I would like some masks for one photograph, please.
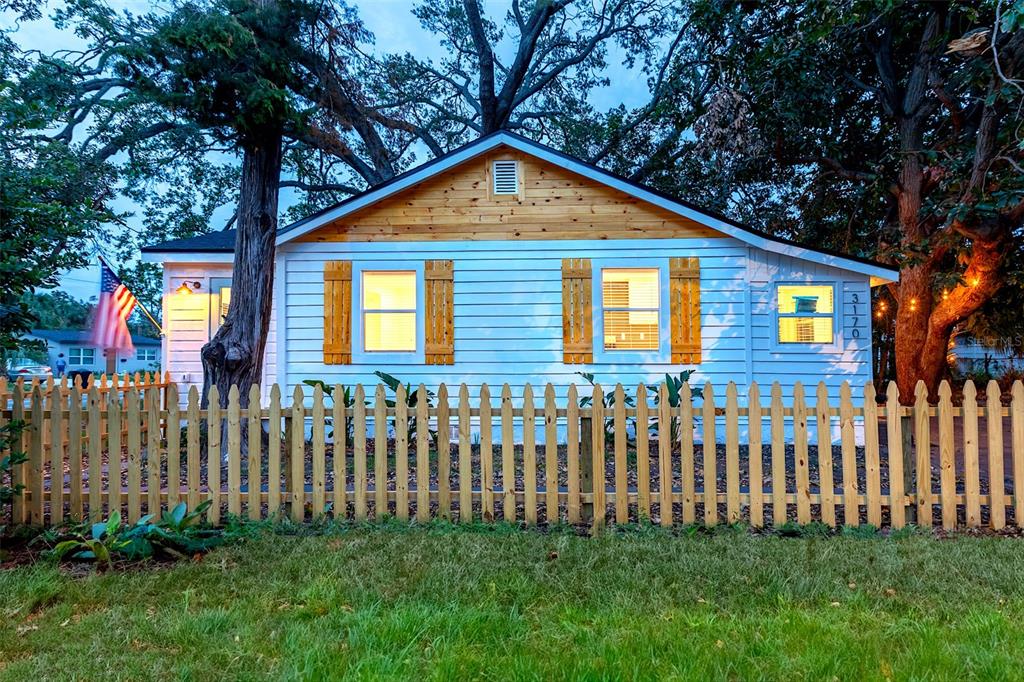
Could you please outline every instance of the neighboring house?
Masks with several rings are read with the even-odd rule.
[[[975,373],[985,373],[997,378],[1009,369],[1024,369],[1024,356],[1016,355],[1010,351],[985,345],[982,341],[966,333],[962,332],[955,335],[951,340],[947,356],[947,360],[956,371],[962,374]]]
[[[617,176],[515,134],[494,133],[278,231],[273,316],[265,354],[264,387],[279,381],[286,396],[304,379],[319,378],[331,383],[376,385],[374,370],[385,370],[412,384],[467,383],[474,392],[486,381],[495,397],[507,381],[518,398],[528,381],[538,396],[550,380],[562,396],[571,382],[585,383],[576,372],[590,372],[609,387],[620,381],[631,391],[641,382],[658,382],[666,373],[695,367],[697,382],[712,381],[723,396],[727,382],[735,381],[743,392],[756,379],[766,405],[771,382],[779,380],[787,397],[801,380],[812,402],[816,382],[825,380],[834,396],[845,379],[853,383],[855,396],[871,378],[871,287],[896,280],[897,270],[872,261],[831,253],[776,238]],[[143,259],[164,264],[162,365],[177,381],[202,386],[201,347],[218,328],[229,299],[234,231],[227,231],[146,247]]]
[[[63,352],[67,365],[66,372],[86,371],[98,374],[106,372],[108,367],[104,350],[92,344],[89,330],[33,330],[25,338],[45,342],[48,349],[48,363],[54,370],[56,375],[56,362],[59,354]],[[115,364],[118,372],[141,372],[157,370],[161,365],[160,351],[161,340],[132,334],[132,341],[135,348],[134,352],[119,352]]]

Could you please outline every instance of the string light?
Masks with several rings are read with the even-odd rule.
[[[911,298],[910,301],[910,309],[912,312],[917,310],[917,299],[915,298]]]

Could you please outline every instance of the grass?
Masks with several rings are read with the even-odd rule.
[[[680,537],[649,530],[588,539],[561,532],[545,534],[504,529],[386,526],[308,537],[266,535],[211,553],[201,562],[73,579],[48,563],[0,573],[0,678],[13,679],[419,678],[562,679],[652,678],[947,679],[1015,679],[1024,665],[1024,545],[1007,539],[968,537],[940,540],[914,533],[898,539],[843,537],[764,537],[733,530]]]

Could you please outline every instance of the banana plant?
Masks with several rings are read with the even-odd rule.
[[[696,370],[682,370],[677,377],[666,372],[664,383],[666,387],[666,395],[669,405],[673,408],[678,408],[681,403],[682,389],[684,385],[688,385],[690,379]],[[670,438],[673,443],[679,440],[679,431],[680,425],[679,418],[674,412],[670,421]],[[654,394],[654,404],[659,406],[661,396],[659,383],[648,387]],[[703,398],[703,389],[699,387],[693,387],[690,392],[692,397]],[[659,429],[656,421],[650,427],[651,433],[656,433]]]
[[[417,432],[415,412],[419,399],[419,389],[414,389],[410,383],[405,383],[405,404],[408,410],[408,416],[407,434],[408,442],[412,443]],[[392,409],[396,404],[398,389],[403,385],[399,379],[385,372],[378,370],[373,373],[395,394],[395,399],[386,399],[386,405]],[[436,396],[433,392],[425,390],[428,407],[433,407]],[[430,430],[429,437],[433,440],[436,436],[436,431]]]
[[[615,391],[611,390],[604,393],[602,397],[602,404],[607,414],[615,405],[616,399]],[[604,424],[606,442],[611,442],[614,438],[614,417],[607,417]],[[579,399],[579,406],[583,408],[592,406],[593,400],[593,395],[584,396]],[[595,385],[595,377],[594,373],[580,372],[575,373],[584,378],[591,386]],[[623,405],[630,408],[635,407],[635,398],[624,392]],[[630,431],[628,424],[632,422],[634,434],[636,429],[635,419],[627,419],[627,435]],[[632,443],[636,440],[627,436],[627,442]]]
[[[325,395],[333,401],[340,399],[350,415],[355,405],[355,400],[354,395],[349,386],[342,386],[342,391],[340,396],[335,395],[335,385],[329,385],[325,381],[318,379],[306,379],[301,383],[313,387],[320,387]],[[345,431],[348,442],[351,442],[354,436],[354,422],[352,417],[346,417],[345,422]],[[334,438],[333,423],[333,417],[325,417],[325,423],[333,428],[327,434],[328,438]]]

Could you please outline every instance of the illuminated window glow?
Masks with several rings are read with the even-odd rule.
[[[778,294],[778,331],[780,343],[832,343],[834,334],[834,290],[832,285],[780,285],[777,290]]]
[[[602,285],[604,348],[608,350],[659,350],[659,274],[657,269],[638,269],[612,268],[602,270]]]
[[[231,287],[232,279],[229,277],[215,277],[210,279],[210,304],[211,308],[210,331],[211,338],[223,324],[226,319],[231,297]]]
[[[371,272],[367,271],[362,273],[362,302],[364,349],[369,352],[414,352],[416,348],[416,322],[417,272]]]

